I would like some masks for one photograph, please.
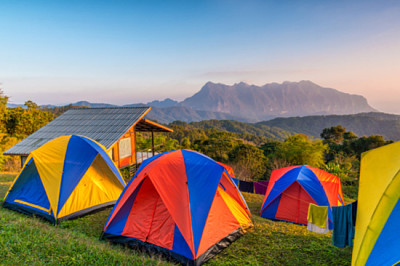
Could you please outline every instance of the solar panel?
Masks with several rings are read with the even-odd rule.
[[[83,108],[71,109],[66,112],[32,134],[5,152],[4,155],[27,155],[34,150],[42,145],[55,138],[64,135],[82,135],[97,141],[108,149],[124,135],[129,129],[133,125],[141,119],[150,109],[150,107],[112,107],[110,108]]]

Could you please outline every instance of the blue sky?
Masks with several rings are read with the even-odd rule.
[[[287,1],[206,1],[70,1],[10,1],[0,0],[0,81],[2,89],[14,104],[32,100],[40,104],[64,104],[81,100],[122,104],[161,100],[168,97],[179,101],[195,93],[208,81],[230,84],[242,81],[258,85],[274,82],[310,80],[322,86],[334,88],[341,91],[365,96],[373,107],[386,112],[400,113],[400,1],[353,1],[349,0]]]

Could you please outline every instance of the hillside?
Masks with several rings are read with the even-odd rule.
[[[206,110],[216,112],[223,112],[257,121],[270,119],[278,116],[283,117],[313,115],[338,114],[350,114],[377,111],[368,105],[367,101],[364,97],[357,95],[353,95],[341,92],[334,89],[322,87],[310,81],[302,81],[298,82],[271,83],[260,86],[250,85],[242,82],[231,86],[223,84],[218,84],[210,82],[204,85],[200,91],[179,104],[191,107],[196,110]]]
[[[162,108],[152,107],[146,118],[157,121],[161,123],[165,123],[166,124],[175,121],[180,121],[187,122],[207,120],[213,119],[222,120],[234,120],[248,122],[248,119],[239,116],[235,116],[227,113],[207,111],[193,110],[192,108],[183,106],[174,106],[170,107]]]
[[[360,136],[380,135],[384,136],[386,140],[392,140],[396,141],[400,140],[400,115],[396,115],[374,112],[371,113],[363,113],[352,115],[340,115],[318,116],[295,117],[285,118],[278,118],[268,121],[260,122],[254,125],[257,126],[263,126],[277,127],[287,131],[302,133],[319,138],[321,133],[324,128],[340,125]]]
[[[254,124],[228,120],[206,120],[204,121],[196,122],[192,122],[185,125],[185,127],[201,129],[214,129],[220,131],[225,131],[234,133],[245,134],[249,134],[257,136],[265,137],[270,139],[283,141],[288,137],[294,133],[286,131],[276,127],[271,127],[266,125],[260,124]],[[177,122],[173,122],[172,124],[182,124]]]

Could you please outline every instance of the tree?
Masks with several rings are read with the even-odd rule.
[[[302,134],[298,134],[290,137],[279,145],[277,146],[276,155],[280,159],[289,163],[292,165],[302,165],[306,164],[311,166],[320,167],[324,167],[324,153],[327,149],[327,145],[325,145],[319,140],[310,140],[306,135]]]
[[[6,132],[5,123],[5,117],[7,109],[8,97],[4,95],[2,90],[0,87],[0,134],[4,133]]]
[[[185,149],[189,149],[191,147],[191,143],[189,139],[190,138],[185,137],[182,139],[181,146],[181,147]]]
[[[31,101],[27,101],[24,106],[28,107],[25,109],[21,107],[13,108],[8,108],[5,120],[5,124],[6,130],[9,135],[17,138],[18,139],[22,139],[31,134],[48,123],[54,119],[54,115],[49,112],[41,110],[38,105]]]
[[[346,131],[347,130],[340,125],[338,125],[333,127],[323,129],[322,133],[320,135],[322,139],[323,137],[325,143],[329,143],[331,141],[335,142],[337,144],[341,143],[343,140],[343,136]]]
[[[379,135],[372,135],[368,137],[362,137],[350,143],[350,148],[353,154],[357,156],[360,159],[363,152],[376,148],[380,147],[393,142],[394,141],[385,141],[383,136]]]
[[[238,177],[242,180],[260,180],[265,179],[265,174],[267,162],[268,160],[263,153],[263,151],[255,146],[247,144],[238,144],[229,154],[230,161],[233,163],[233,168],[237,177]]]
[[[195,143],[198,144],[198,149],[202,152],[215,160],[223,162],[227,162],[229,158],[228,154],[241,142],[235,138],[233,133],[223,132],[215,132],[210,135],[208,139]]]

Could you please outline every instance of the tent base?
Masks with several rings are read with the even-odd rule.
[[[115,205],[116,201],[112,201],[110,202],[109,202],[94,206],[71,214],[60,218],[56,220],[53,216],[38,211],[31,208],[22,206],[22,205],[5,202],[4,201],[2,207],[6,208],[25,214],[42,218],[54,224],[58,224],[60,221],[67,220],[75,219],[81,217],[90,213],[91,214],[105,209],[111,206]]]
[[[214,245],[205,252],[195,260],[189,259],[172,251],[168,249],[144,242],[134,238],[119,235],[115,235],[104,233],[101,235],[100,239],[104,239],[109,241],[113,243],[117,243],[126,245],[134,249],[148,253],[151,255],[160,255],[164,258],[168,260],[173,262],[177,262],[183,265],[200,265],[206,262],[226,248],[236,240],[244,234],[242,228],[238,228],[227,236]]]
[[[49,221],[54,224],[56,224],[56,222],[53,216],[46,214],[45,214],[42,212],[37,211],[31,208],[22,206],[22,205],[5,202],[3,202],[2,207],[15,211],[31,216],[33,216]]]
[[[69,220],[78,218],[88,214],[92,214],[103,210],[111,206],[115,205],[116,201],[111,201],[109,202],[103,203],[92,207],[81,210],[57,219],[57,223],[64,220]]]

